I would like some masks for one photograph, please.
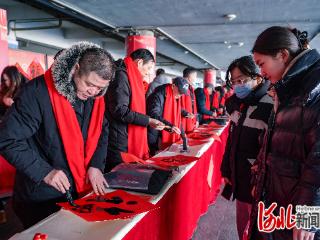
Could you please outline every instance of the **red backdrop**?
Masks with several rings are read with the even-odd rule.
[[[8,64],[8,49],[7,32],[7,18],[6,11],[2,9],[0,9],[0,73],[2,73],[2,71]]]

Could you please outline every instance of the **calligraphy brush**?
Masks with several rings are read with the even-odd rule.
[[[79,205],[75,203],[71,194],[70,189],[65,191],[67,192],[65,193],[66,197],[67,200],[70,205],[74,207],[78,207],[76,208],[81,207]]]

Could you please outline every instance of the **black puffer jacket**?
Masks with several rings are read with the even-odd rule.
[[[106,166],[106,171],[108,171],[118,164],[122,162],[120,152],[128,152],[128,124],[133,124],[147,127],[149,122],[149,116],[135,112],[130,110],[131,94],[131,89],[126,70],[126,67],[123,60],[118,60],[116,63],[117,68],[114,80],[111,82],[106,95],[106,114],[110,124],[109,129],[109,135],[108,156]]]
[[[276,202],[278,205],[286,207],[291,203],[295,209],[296,205],[320,206],[320,99],[320,55],[315,49],[313,50],[307,50],[298,56],[294,61],[296,61],[283,78],[275,85],[275,89],[279,102],[278,107],[275,103],[275,110],[270,120],[268,134],[265,136],[263,148],[259,155],[259,170],[257,178],[255,198],[255,210],[259,201],[264,200],[268,202]],[[273,233],[273,239],[292,239],[292,231],[277,231]],[[257,212],[253,210],[252,215],[252,223],[256,218]]]
[[[156,88],[154,92],[147,98],[147,113],[150,117],[158,120],[164,123],[169,126],[174,126],[169,122],[164,119],[163,118],[163,113],[166,96],[166,88],[168,84],[166,84]],[[161,137],[161,132],[150,127],[148,127],[148,143],[151,153],[154,154],[158,149],[159,151],[158,143],[160,135]]]
[[[232,184],[233,197],[243,202],[252,203],[251,188],[251,168],[252,164],[256,159],[260,149],[260,145],[259,141],[260,135],[266,131],[269,117],[273,106],[273,102],[270,96],[267,95],[267,91],[269,84],[268,82],[264,82],[255,89],[249,96],[244,99],[237,98],[236,95],[231,96],[227,101],[227,112],[231,115],[231,120],[226,148],[221,167],[222,176],[230,179]]]
[[[14,204],[19,202],[36,203],[51,201],[65,200],[64,194],[58,191],[54,188],[46,184],[43,180],[46,175],[54,169],[59,169],[64,171],[68,178],[73,190],[75,190],[74,182],[66,157],[63,144],[60,135],[56,122],[46,84],[43,75],[23,85],[20,94],[15,98],[15,102],[8,111],[0,125],[0,152],[17,170],[14,188]],[[71,75],[71,70],[78,61],[82,53],[92,45],[81,44],[79,48],[75,47],[62,54],[55,62],[51,72],[54,77],[56,89],[71,102],[75,110],[84,141],[87,139],[88,129],[92,109],[94,100],[90,99],[83,101],[77,99]],[[106,119],[104,119],[104,124],[97,147],[89,165],[104,171],[108,134],[108,127]],[[71,92],[67,89],[74,89]]]

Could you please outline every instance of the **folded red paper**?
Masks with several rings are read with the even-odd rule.
[[[123,162],[128,163],[137,163],[146,164],[146,161],[142,159],[137,157],[134,155],[129,153],[121,152],[121,155]]]
[[[154,164],[165,167],[176,167],[185,165],[190,163],[199,159],[198,157],[188,156],[180,155],[176,155],[174,156],[156,157],[154,157],[148,160],[148,161],[152,161],[153,163]]]
[[[196,146],[204,144],[208,142],[208,139],[194,139],[190,138],[192,139],[188,139],[188,146]],[[182,144],[182,140],[181,139],[178,143],[177,141],[177,144]]]
[[[152,210],[156,208],[156,206],[152,204],[144,197],[142,197],[128,193],[122,190],[118,190],[106,194],[102,196],[93,195],[74,201],[80,207],[74,207],[66,202],[62,203],[58,203],[58,205],[89,222],[96,222],[101,221],[121,219],[125,219],[130,218],[138,214]]]
[[[221,142],[221,141],[220,137],[214,132],[212,131],[202,131],[198,132],[194,132],[187,135],[189,137],[187,138],[194,139],[203,139],[214,138],[214,140]]]

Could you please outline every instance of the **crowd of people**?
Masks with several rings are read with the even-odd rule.
[[[301,205],[320,206],[320,160],[319,156],[320,142],[319,128],[320,113],[319,108],[320,54],[308,45],[307,33],[285,27],[271,27],[262,32],[256,39],[251,55],[241,57],[230,63],[226,73],[226,85],[218,86],[210,79],[206,79],[201,87],[195,88],[198,70],[190,67],[185,68],[181,75],[171,79],[163,69],[157,69],[155,80],[148,87],[144,80],[155,67],[155,58],[148,49],[137,49],[125,58],[115,61],[109,53],[98,45],[82,42],[60,51],[51,67],[42,75],[27,83],[15,67],[6,67],[1,75],[0,106],[1,113],[0,136],[0,154],[17,169],[13,197],[13,208],[26,229],[59,209],[56,203],[65,200],[65,194],[69,191],[75,200],[91,190],[98,195],[106,193],[108,185],[103,175],[122,162],[123,153],[129,153],[141,159],[147,159],[179,140],[182,132],[191,132],[201,124],[206,124],[226,114],[230,117],[229,134],[221,168],[225,186],[230,188],[236,203],[236,220],[239,239],[304,240],[318,239],[317,229],[294,228],[290,229],[279,229],[269,233],[257,231],[258,202],[262,202],[267,206],[277,202],[276,214],[283,207]],[[4,208],[1,201],[0,212]]]

